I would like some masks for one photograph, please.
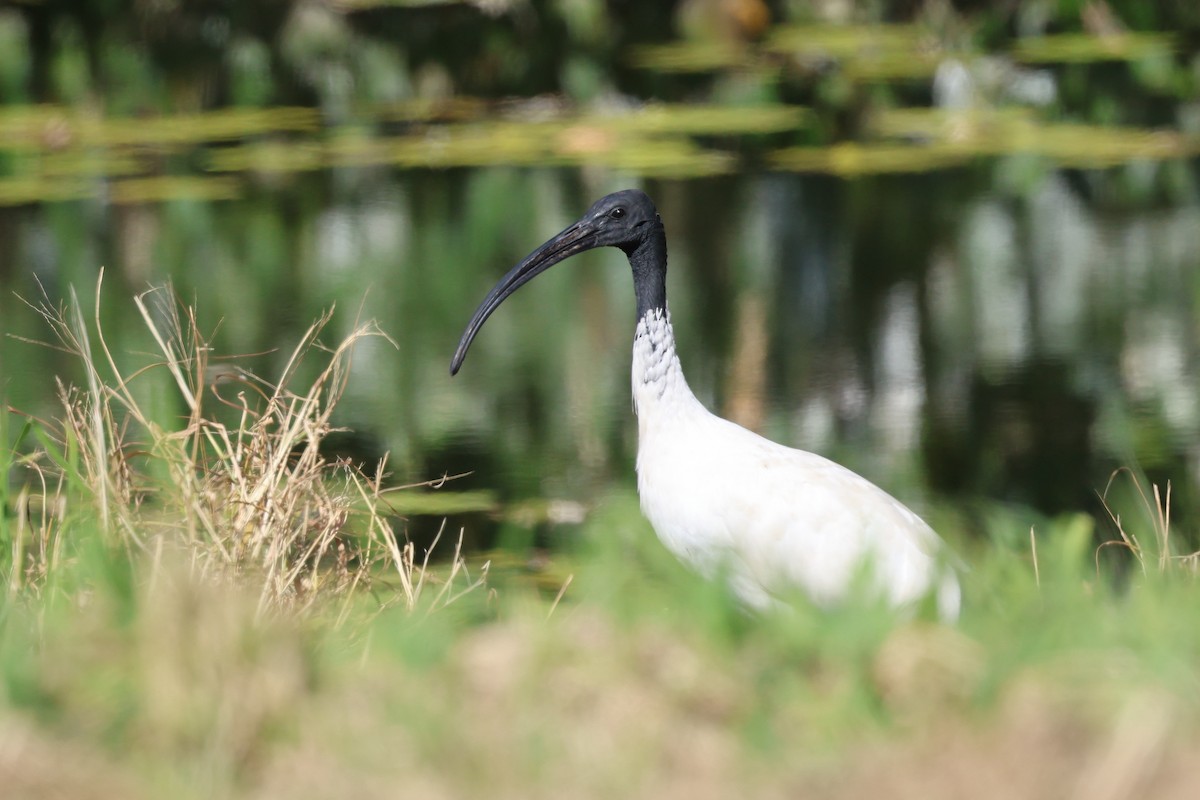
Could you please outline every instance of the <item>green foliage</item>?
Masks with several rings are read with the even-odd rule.
[[[52,747],[77,747],[136,790],[185,796],[285,796],[335,785],[348,792],[400,778],[460,797],[483,791],[529,796],[568,791],[574,796],[646,795],[649,786],[685,783],[698,775],[723,791],[736,786],[769,795],[798,787],[849,798],[869,784],[870,770],[905,752],[927,776],[926,797],[954,796],[964,789],[949,759],[987,764],[1035,730],[1073,731],[1053,747],[1023,756],[1043,774],[1048,795],[1087,777],[1087,753],[1102,752],[1110,736],[1127,735],[1153,749],[1152,766],[1128,765],[1134,782],[1161,780],[1200,730],[1194,671],[1200,643],[1191,614],[1198,588],[1192,575],[1175,567],[1122,583],[1094,563],[1089,520],[1075,516],[1047,526],[1022,543],[996,544],[971,558],[964,619],[957,629],[914,620],[867,602],[824,611],[800,603],[762,616],[746,612],[721,586],[687,573],[653,540],[631,496],[614,495],[588,520],[578,546],[558,565],[574,578],[560,598],[530,593],[522,580],[502,577],[448,605],[380,608],[364,595],[348,614],[318,602],[315,615],[262,614],[242,587],[202,579],[169,557],[152,574],[112,547],[88,547],[63,568],[62,590],[11,596],[0,626],[0,703]],[[5,766],[28,781],[38,765]],[[956,741],[940,761],[924,749],[945,747]],[[1153,713],[1129,723],[1132,707]],[[72,786],[71,768],[52,779]],[[997,780],[1019,787],[1015,774]]]

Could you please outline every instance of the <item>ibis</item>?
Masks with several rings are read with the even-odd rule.
[[[918,515],[867,479],[820,455],[779,445],[709,412],[690,391],[679,362],[666,296],[667,248],[664,226],[651,199],[641,191],[625,189],[600,199],[578,220],[529,254],[506,274],[485,297],[469,321],[451,361],[450,373],[457,374],[474,339],[489,316],[517,289],[557,263],[586,250],[612,245],[624,251],[632,270],[637,316],[632,358],[632,389],[638,425],[637,482],[642,510],[666,548],[704,576],[726,575],[735,594],[751,607],[770,607],[796,588],[820,606],[835,605],[862,583],[895,607],[909,607],[931,596],[943,620],[956,618],[960,603],[959,585],[940,538]]]

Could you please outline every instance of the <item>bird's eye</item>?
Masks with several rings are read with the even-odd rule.
[[[624,217],[626,213],[625,209],[622,207],[616,207],[610,212],[609,216],[614,219],[620,219]]]

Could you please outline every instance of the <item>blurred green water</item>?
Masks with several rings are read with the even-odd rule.
[[[582,2],[572,11],[535,4],[490,16],[468,3],[409,8],[262,6],[157,14],[137,4],[100,25],[52,3],[0,13],[0,38],[14,45],[0,69],[0,316],[0,374],[7,403],[35,415],[55,413],[55,375],[71,377],[75,365],[28,340],[48,340],[46,326],[21,298],[63,299],[72,286],[89,306],[101,266],[107,271],[99,310],[110,346],[127,370],[151,350],[129,297],[166,280],[190,303],[220,356],[250,354],[245,363],[272,378],[320,310],[337,304],[334,331],[349,333],[357,317],[376,317],[397,347],[376,339],[361,345],[341,415],[346,453],[370,461],[387,451],[397,484],[468,472],[452,488],[493,492],[499,503],[455,518],[486,542],[505,504],[544,498],[591,503],[632,483],[635,440],[627,377],[633,304],[624,260],[618,252],[585,254],[526,288],[489,321],[460,377],[450,380],[447,360],[474,305],[509,266],[607,191],[638,184],[655,196],[669,233],[672,307],[688,379],[704,402],[778,440],[839,458],[923,509],[956,506],[969,529],[975,504],[1001,502],[1047,514],[1091,509],[1113,468],[1128,464],[1173,487],[1180,521],[1192,515],[1200,415],[1196,350],[1200,215],[1196,187],[1198,60],[1189,30],[1135,17],[1115,32],[1063,9],[1039,30],[993,35],[987,14],[836,25],[808,10],[770,9],[778,26],[675,37],[651,16],[685,11],[613,10]],[[149,376],[138,387],[166,418],[182,412]],[[513,515],[550,543],[573,528]]]

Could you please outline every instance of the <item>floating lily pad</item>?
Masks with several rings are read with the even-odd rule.
[[[146,171],[146,165],[132,154],[99,149],[89,150],[71,150],[62,152],[40,153],[21,153],[5,164],[9,178],[52,179],[62,177],[97,177],[131,175]]]
[[[770,162],[775,168],[786,171],[827,173],[844,176],[871,174],[924,172],[958,166],[970,161],[976,154],[967,149],[942,145],[875,144],[842,143],[828,147],[799,147],[777,151],[771,155]]]
[[[16,106],[0,109],[0,150],[20,152],[27,151],[55,151],[64,149],[78,144],[78,137],[72,125],[71,118],[66,110],[53,106]]]
[[[325,167],[328,161],[323,143],[310,141],[286,142],[264,142],[218,148],[209,155],[209,169],[218,172],[233,172],[256,171],[283,173],[315,170]]]
[[[661,45],[637,47],[632,50],[629,57],[629,63],[636,67],[667,73],[701,73],[740,68],[752,68],[760,63],[755,51],[736,44],[717,42],[684,41]]]
[[[216,201],[234,199],[241,194],[240,182],[232,178],[183,176],[156,176],[115,181],[110,185],[109,196],[114,204],[150,203],[179,200]]]
[[[96,184],[78,178],[48,179],[39,176],[7,179],[0,179],[0,206],[10,206],[41,202],[58,202],[83,199],[96,194]]]
[[[1177,132],[1067,124],[1040,125],[1035,136],[1013,148],[1037,153],[1053,160],[1061,166],[1087,168],[1101,168],[1137,160],[1162,160],[1190,156],[1200,152],[1200,140],[1183,136]]]
[[[7,109],[0,114],[0,149],[33,149],[54,151],[74,147],[107,146],[162,146],[237,139],[274,132],[314,132],[320,128],[320,116],[316,109],[292,107],[257,109],[232,108],[200,113],[137,118],[114,118],[83,114],[52,106]]]
[[[923,79],[930,79],[946,55],[931,53],[890,53],[876,56],[866,56],[853,59],[846,63],[845,72],[848,77],[857,81],[897,81]]]
[[[733,135],[772,133],[799,129],[809,120],[809,110],[798,106],[737,106],[664,104],[646,106],[631,113],[583,120],[595,124],[609,126],[617,130],[647,134]]]
[[[253,141],[214,148],[208,156],[209,171],[223,173],[254,171],[278,173],[306,172],[332,167],[392,165],[404,168],[441,168],[501,165],[602,165],[642,175],[685,177],[727,173],[734,164],[727,154],[701,150],[685,137],[696,135],[744,135],[792,130],[804,124],[807,111],[798,107],[774,106],[744,107],[656,105],[613,114],[572,115],[554,110],[534,120],[502,119],[487,121],[441,122],[483,113],[483,101],[467,99],[448,102],[403,104],[381,108],[380,113],[392,119],[419,123],[415,132],[381,139],[365,128],[329,132],[326,137]],[[220,112],[149,119],[112,119],[72,116],[52,107],[38,107],[23,114],[0,115],[0,130],[9,132],[31,152],[49,153],[32,171],[47,174],[125,175],[144,171],[147,165],[139,160],[138,147],[177,148],[280,132],[319,132],[319,118],[313,109],[236,109]],[[202,190],[199,183],[188,190],[224,197],[230,189],[218,183]]]
[[[648,137],[623,133],[607,122],[547,123],[521,123],[499,122],[479,125],[439,126],[413,135],[374,140],[362,137],[338,137],[331,141],[327,154],[330,166],[362,166],[388,164],[408,168],[440,168],[503,165],[601,165],[647,176],[678,177],[720,174],[732,169],[733,161],[728,155],[699,149],[688,139],[674,137]]]
[[[766,50],[795,57],[819,57],[843,60],[866,56],[877,57],[884,54],[915,53],[927,48],[932,39],[922,28],[910,25],[834,26],[785,25],[773,28],[764,45]]]
[[[537,123],[526,125],[500,122],[494,123],[435,127],[416,135],[384,140],[389,163],[405,167],[443,167],[538,164],[545,157],[549,144],[550,129],[544,124]]]
[[[564,165],[597,165],[648,177],[677,178],[704,177],[730,173],[735,168],[737,160],[730,154],[708,151],[695,147],[690,141],[682,139],[635,139],[624,141],[621,146],[602,154],[598,153],[558,152],[555,162]]]
[[[1110,61],[1132,61],[1169,54],[1174,46],[1173,38],[1169,34],[1125,32],[1102,36],[1084,34],[1065,34],[1026,38],[1018,40],[1012,52],[1013,58],[1024,63],[1088,63]]]
[[[844,74],[853,80],[876,81],[927,78],[935,72],[939,63],[947,56],[934,37],[914,25],[882,25],[878,26],[782,26],[775,29],[763,45],[767,51],[799,63],[829,61],[838,62]]]
[[[1021,152],[1044,156],[1061,166],[1101,168],[1135,160],[1157,160],[1187,157],[1200,151],[1200,140],[1171,131],[1065,123],[1044,123],[1027,110],[953,111],[930,109],[903,109],[881,112],[871,125],[876,134],[922,140],[977,155],[997,155]]]
[[[736,69],[769,69],[777,72],[789,63],[800,64],[836,62],[847,76],[856,80],[892,80],[930,77],[947,54],[939,46],[936,38],[919,27],[906,25],[848,26],[788,26],[775,27],[761,45],[745,45],[716,42],[687,41],[641,48],[634,51],[630,61],[634,66],[669,73],[700,73]]]
[[[316,109],[297,107],[281,107],[261,109],[228,109],[192,114],[186,114],[140,119],[117,119],[107,118],[99,121],[83,118],[82,130],[93,133],[96,142],[110,145],[123,144],[145,144],[195,143],[235,139],[275,132],[316,132],[320,127],[320,116]]]
[[[973,140],[984,138],[1003,138],[1015,127],[1027,127],[1036,125],[1036,119],[1031,109],[1015,107],[957,110],[921,107],[915,108],[881,109],[872,115],[868,129],[874,134],[880,136],[949,141]]]
[[[406,489],[386,493],[386,507],[394,513],[407,516],[428,515],[439,516],[451,514],[498,511],[500,506],[495,493],[486,490],[464,491],[424,491],[413,489]]]
[[[922,108],[918,109],[897,109],[882,111],[874,116],[870,125],[871,132],[883,138],[902,139],[910,143],[948,147],[977,156],[993,156],[1028,150],[1029,143],[1036,140],[1039,122],[1029,110],[1013,108],[964,111]]]

